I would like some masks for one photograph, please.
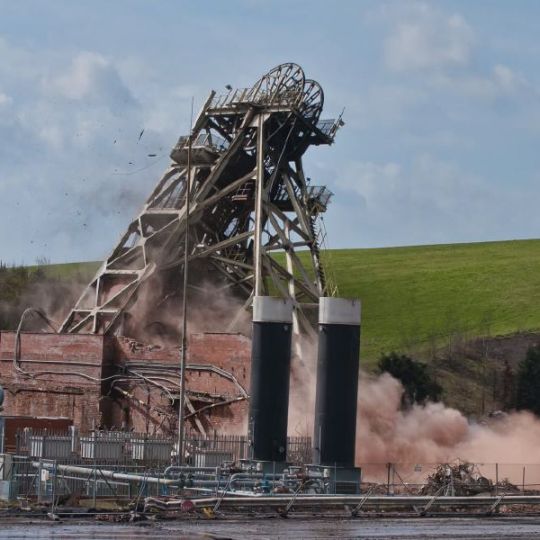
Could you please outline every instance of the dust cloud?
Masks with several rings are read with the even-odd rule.
[[[62,281],[49,279],[32,283],[15,300],[7,301],[0,301],[0,330],[15,330],[25,309],[30,307],[41,310],[48,318],[54,328],[59,328],[69,312],[70,307],[74,304],[82,289],[84,281],[78,275],[71,280]],[[24,331],[52,331],[40,317],[29,317],[25,320]]]
[[[165,347],[177,347],[181,336],[182,320],[182,300],[179,286],[175,289],[171,287],[170,278],[161,279],[159,275],[155,275],[151,282],[139,290],[136,304],[130,311],[129,323],[124,329],[126,335],[148,343]],[[191,286],[188,295],[188,335],[209,332],[241,333],[247,336],[251,335],[251,317],[248,310],[243,309],[244,301],[231,293],[229,289],[217,286],[205,279],[196,286]]]
[[[288,426],[288,435],[293,436],[312,436],[314,427],[315,396],[316,386],[316,370],[317,348],[316,340],[310,340],[308,336],[303,335],[293,341],[293,355],[291,363]]]
[[[478,463],[503,463],[523,464],[539,462],[540,434],[540,420],[530,413],[523,411],[499,415],[482,422],[471,422],[459,411],[439,403],[428,402],[424,405],[415,405],[410,409],[402,410],[401,403],[403,388],[400,382],[388,374],[376,376],[361,371],[359,381],[356,457],[356,464],[401,463],[447,463],[458,459]],[[307,341],[302,343],[302,356],[293,360],[289,417],[289,435],[312,436],[315,402],[316,380],[316,346]]]
[[[441,403],[430,403],[415,406],[403,412],[400,407],[403,389],[399,381],[386,374],[376,377],[362,373],[360,379],[356,463],[427,463],[448,462],[458,459],[479,463],[538,463],[538,449],[540,445],[540,420],[527,412],[515,412],[492,419],[485,423],[470,423],[462,413]]]
[[[356,457],[357,464],[382,463],[442,463],[459,459],[479,463],[539,463],[540,420],[528,412],[514,412],[482,422],[472,423],[459,411],[439,403],[428,403],[405,410],[401,408],[402,385],[388,374],[376,376],[361,371],[359,382]],[[289,415],[289,436],[312,436],[313,429],[316,383],[316,340],[304,336],[294,343],[295,354],[292,361]],[[248,311],[242,310],[242,302],[223,289],[219,289],[208,283],[202,283],[195,301],[191,303],[189,332],[217,331],[239,331],[249,336],[251,324]],[[66,313],[66,306],[71,306],[82,287],[79,281],[67,284],[51,283],[35,284],[24,293],[17,307],[30,305],[43,308],[58,325]],[[178,296],[170,303],[161,304],[156,301],[156,289],[150,288],[147,297],[140,298],[138,322],[148,321],[150,312],[168,322],[168,329],[179,329]],[[155,328],[147,327],[149,341],[156,340]],[[233,319],[238,312],[244,314],[237,320]]]

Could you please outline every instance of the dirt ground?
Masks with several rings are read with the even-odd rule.
[[[112,538],[141,540],[173,537],[177,539],[239,539],[244,540],[324,538],[346,539],[350,538],[377,539],[476,539],[480,537],[484,539],[524,539],[540,537],[540,517],[498,517],[412,518],[310,519],[293,517],[288,519],[274,518],[262,520],[242,519],[219,521],[204,521],[142,522],[138,524],[118,524],[78,522],[50,523],[23,523],[17,522],[3,523],[0,529],[0,539],[86,539],[103,540]]]

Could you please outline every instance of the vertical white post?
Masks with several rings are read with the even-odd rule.
[[[264,115],[260,113],[258,117],[257,134],[257,167],[256,190],[255,220],[254,249],[254,259],[255,279],[254,296],[262,296],[262,236],[263,210],[262,205],[264,185]]]
[[[294,279],[294,266],[291,254],[289,249],[289,245],[287,245],[285,251],[287,271],[291,276],[288,282],[288,293],[293,302],[294,307],[293,310],[293,317],[292,321],[293,325],[293,341],[294,353],[299,359],[302,355],[302,352],[300,340],[300,330],[298,314],[296,307],[296,289]],[[290,222],[285,222],[284,231],[288,244],[291,240]]]

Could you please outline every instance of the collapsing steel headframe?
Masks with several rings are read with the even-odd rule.
[[[278,295],[292,298],[301,320],[309,307],[315,307],[320,296],[333,294],[320,260],[316,218],[325,210],[332,194],[323,186],[312,186],[303,174],[302,156],[310,145],[331,144],[343,120],[320,120],[324,97],[320,84],[306,78],[300,66],[289,63],[280,65],[268,72],[252,88],[233,90],[222,96],[211,93],[194,124],[191,135],[181,137],[171,153],[172,162],[148,199],[141,213],[132,221],[117,247],[103,264],[62,325],[61,331],[72,333],[121,333],[142,291],[160,273],[174,276],[161,294],[178,294],[183,268],[184,242],[186,227],[186,179],[189,165],[191,172],[189,228],[189,261],[198,271],[190,273],[190,287],[204,286],[205,279],[241,298],[247,308],[254,295]],[[307,267],[296,252],[296,248],[308,248],[310,255]],[[285,253],[284,259],[274,254],[281,251]]]

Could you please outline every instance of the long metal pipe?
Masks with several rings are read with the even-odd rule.
[[[217,475],[218,467],[201,467],[181,466],[171,465],[166,468],[164,472],[164,476],[168,478],[171,473],[178,472],[182,473],[185,472],[211,472]]]
[[[72,465],[56,464],[56,470],[75,474],[90,478],[98,473],[101,477],[119,481],[136,482],[145,482],[154,484],[180,487],[181,479],[175,479],[151,476],[129,473],[121,473],[96,467],[83,467]],[[231,476],[231,480],[228,483],[223,480],[192,478],[193,486],[186,486],[187,489],[201,487],[211,488],[214,489],[228,484],[228,490],[238,481],[254,484],[262,478],[262,474],[256,476],[242,473],[238,473]],[[50,469],[55,468],[54,464],[46,464],[38,462],[32,462],[33,467]],[[273,484],[277,483],[277,479],[269,481]],[[247,496],[249,492],[242,492],[242,496]],[[231,491],[231,493],[238,495],[238,492]],[[271,475],[277,477],[278,475]]]
[[[295,497],[294,506],[310,506],[317,505],[335,506],[352,505],[362,503],[363,506],[426,506],[469,506],[529,504],[533,505],[540,504],[540,496],[536,495],[478,496],[376,496],[354,495],[309,495],[303,494]],[[145,482],[170,486],[179,485],[179,479],[161,478],[130,473],[121,473],[104,469],[91,468],[72,465],[42,463],[33,461],[31,465],[35,468],[56,469],[60,471],[81,475],[88,478],[95,474],[96,469],[102,477],[114,480]],[[213,505],[219,501],[221,507],[248,506],[280,506],[291,502],[291,495],[266,495],[244,492],[240,497],[238,492],[231,492],[235,496],[228,496],[226,491],[225,496],[191,499],[194,505],[200,507]],[[181,505],[185,499],[171,500],[166,502],[150,497],[145,499],[145,503],[153,503],[157,506],[167,508],[174,508]],[[206,480],[197,482],[195,478],[195,485],[216,487],[219,482]],[[241,476],[246,476],[245,480],[255,480],[257,475],[246,475],[240,473],[235,475],[239,481]]]
[[[354,505],[363,502],[363,506],[424,506],[432,501],[431,506],[483,506],[492,505],[498,502],[502,505],[525,504],[540,504],[540,496],[514,496],[508,495],[503,498],[492,496],[447,496],[443,497],[423,496],[380,496],[350,495],[297,495],[294,500],[294,506],[307,506],[320,505],[335,506]],[[284,495],[263,495],[255,494],[249,497],[241,496],[231,496],[190,499],[196,507],[212,506],[220,500],[220,507],[249,506],[276,506],[280,507],[291,502],[292,494]],[[171,508],[182,505],[183,500],[171,500],[166,502],[166,507]]]
[[[42,463],[33,461],[32,466],[39,469],[43,468],[50,469],[54,469],[84,476],[88,478],[96,474],[96,470],[102,477],[118,480],[145,482],[164,485],[179,485],[179,479],[171,479],[148,476],[130,473],[121,473],[95,467],[83,467],[72,465]]]

